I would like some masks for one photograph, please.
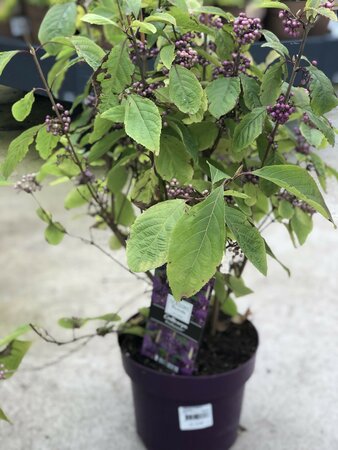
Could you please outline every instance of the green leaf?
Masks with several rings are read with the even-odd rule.
[[[9,419],[1,408],[0,409],[0,420],[6,421],[10,423],[10,420]]]
[[[331,82],[327,76],[321,71],[317,68],[313,66],[310,66],[306,68],[310,74],[310,81],[309,85],[311,101],[311,106],[314,113],[318,115],[322,115],[330,111],[338,105],[338,100],[335,94],[334,89]]]
[[[124,193],[120,192],[114,195],[114,214],[117,223],[126,227],[130,226],[134,223],[135,219],[135,215],[133,207],[131,202]]]
[[[306,140],[309,144],[315,147],[319,147],[322,142],[324,138],[324,135],[318,130],[309,126],[303,122],[299,126],[301,133]]]
[[[288,267],[283,264],[275,255],[265,240],[265,246],[267,255],[268,255],[271,257],[285,270],[289,277],[291,276],[291,273]]]
[[[230,275],[228,279],[228,282],[229,286],[233,292],[236,297],[240,297],[248,295],[252,293],[253,293],[253,291],[245,285],[244,280],[240,277],[238,277]]]
[[[131,197],[136,204],[141,204],[142,206],[146,206],[150,204],[153,200],[156,190],[158,187],[158,179],[152,167],[151,169],[144,171],[137,180],[133,189]]]
[[[283,81],[283,69],[285,62],[284,60],[281,60],[276,63],[270,65],[264,74],[262,81],[261,88],[261,99],[262,105],[273,105],[280,94]]]
[[[78,56],[82,57],[86,62],[92,69],[96,70],[100,67],[102,59],[105,57],[105,53],[103,49],[90,39],[84,36],[73,36],[70,40],[74,46]]]
[[[257,81],[253,78],[243,74],[240,74],[241,83],[242,85],[244,102],[247,107],[251,110],[257,107],[261,107],[260,92],[260,87]]]
[[[322,159],[316,154],[312,152],[310,155],[311,160],[315,168],[315,170],[322,188],[325,192],[326,190],[326,165]]]
[[[58,321],[58,325],[63,328],[68,329],[78,329],[82,327],[86,324],[88,320],[83,318],[72,317],[70,318],[60,318]]]
[[[163,46],[160,52],[160,57],[162,62],[167,69],[170,69],[175,58],[175,45],[173,44]]]
[[[111,150],[112,148],[125,134],[124,130],[116,130],[106,135],[95,143],[91,148],[87,156],[89,163],[92,163],[100,158]]]
[[[262,47],[268,47],[274,49],[275,51],[283,56],[289,56],[289,52],[287,48],[283,45],[275,34],[270,31],[266,30],[262,30],[262,34],[263,34],[267,42],[263,44],[262,43]]]
[[[335,134],[333,129],[329,121],[324,117],[318,117],[310,110],[306,109],[305,111],[309,117],[310,120],[316,127],[318,129],[322,132],[330,144],[333,146],[335,142]]]
[[[233,299],[230,297],[228,297],[224,302],[221,307],[223,313],[231,317],[233,317],[237,315],[238,311],[237,306]]]
[[[45,238],[48,243],[52,245],[58,245],[63,240],[65,233],[65,231],[62,225],[58,222],[51,222],[47,227],[45,230]]]
[[[189,70],[179,65],[175,65],[170,69],[169,82],[169,94],[172,101],[178,108],[182,112],[190,114],[194,114],[198,112],[202,102],[203,90],[201,85],[194,74]]]
[[[128,16],[131,12],[133,14],[135,18],[137,18],[139,14],[141,7],[142,0],[126,0],[124,1],[125,7],[125,12]]]
[[[254,109],[254,110],[242,118],[241,122],[239,124],[235,129],[233,142],[235,151],[240,151],[252,144],[255,140],[262,132],[264,124],[267,114],[266,107],[260,107]]]
[[[245,255],[260,272],[265,275],[267,274],[267,265],[265,245],[264,240],[255,226],[250,223],[246,215],[239,210],[225,205],[225,222],[234,236]]]
[[[135,67],[131,61],[129,55],[126,42],[123,43],[114,47],[110,52],[108,56],[107,61],[102,64],[102,68],[107,70],[107,72],[110,76],[109,82],[109,86],[112,93],[120,94],[125,88],[125,87],[130,85],[132,80],[132,74],[134,73]]]
[[[65,37],[73,35],[76,30],[76,26],[77,6],[75,2],[68,2],[70,3],[56,4],[50,8],[41,23],[38,36],[41,44],[45,45],[46,51],[50,54],[57,54],[61,45],[55,44],[51,44],[50,41],[57,37]]]
[[[232,54],[234,50],[234,45],[235,47],[233,36],[228,32],[224,30],[218,30],[215,37],[216,51],[217,54],[221,60],[228,60],[232,58]]]
[[[52,220],[52,216],[51,213],[50,213],[45,210],[41,208],[38,208],[36,211],[37,216],[44,222],[49,224]]]
[[[321,7],[314,9],[315,12],[322,16],[326,17],[335,22],[338,20],[336,15],[334,11],[324,7]]]
[[[20,365],[22,360],[29,349],[32,343],[28,341],[15,340],[8,344],[8,345],[0,354],[0,364],[3,364],[8,372],[5,375],[5,379],[12,377]]]
[[[156,170],[164,180],[169,181],[173,178],[177,178],[183,185],[193,177],[193,168],[190,162],[190,156],[186,151],[183,143],[174,136],[164,134],[161,138],[160,145],[160,152],[155,160]]]
[[[219,129],[217,125],[213,122],[204,121],[199,123],[194,123],[189,126],[188,129],[197,145],[197,151],[203,151],[211,148],[214,144],[216,140],[219,133]]]
[[[247,197],[249,196],[244,193],[229,189],[224,191],[224,196],[229,196],[245,199],[249,198]]]
[[[29,333],[27,332],[31,331],[31,327],[28,325],[23,325],[14,330],[13,332],[1,339],[0,340],[0,347],[10,344],[13,341],[24,334]]]
[[[217,168],[208,162],[206,163],[208,164],[210,171],[210,173],[212,184],[215,184],[222,180],[222,181],[226,179],[230,178],[230,176],[221,170]]]
[[[95,25],[112,25],[118,28],[120,28],[118,24],[110,19],[104,16],[97,14],[89,13],[84,15],[81,19],[84,22],[89,23]]]
[[[253,174],[270,181],[283,188],[289,192],[307,203],[323,215],[324,217],[333,222],[332,217],[318,188],[314,180],[305,169],[298,166],[284,164],[286,165],[280,165],[266,166],[254,171]]]
[[[278,209],[278,214],[283,218],[287,219],[291,219],[294,214],[294,209],[291,203],[286,200],[283,200],[283,199],[279,202]]]
[[[173,16],[168,13],[162,13],[158,12],[158,13],[153,14],[145,18],[145,22],[157,22],[169,24],[176,26],[176,20]]]
[[[308,236],[312,232],[313,224],[311,215],[307,214],[299,208],[295,208],[295,213],[290,222],[292,229],[295,233],[300,244],[300,246],[304,244]]]
[[[47,132],[46,127],[41,127],[38,132],[36,138],[36,149],[38,152],[41,158],[45,160],[49,158],[52,152],[55,148],[60,140],[60,136],[55,136],[51,133]]]
[[[101,115],[102,118],[111,121],[115,123],[122,123],[124,122],[125,114],[125,106],[123,105],[117,105],[107,110],[103,113]]]
[[[128,173],[124,167],[122,166],[115,166],[108,172],[107,177],[107,186],[109,189],[111,193],[115,193],[115,194],[121,191],[124,186],[126,182],[128,177]]]
[[[13,116],[17,121],[22,122],[30,113],[35,99],[34,94],[34,90],[28,92],[24,97],[12,105],[12,112]]]
[[[0,52],[0,76],[2,75],[3,71],[7,65],[15,55],[19,53],[19,51],[17,50],[12,51]]]
[[[105,136],[109,131],[112,126],[111,121],[106,119],[99,115],[96,115],[94,120],[93,129],[92,133],[90,134],[88,142],[91,144],[97,141]]]
[[[131,27],[140,32],[142,32],[146,34],[155,34],[157,31],[156,27],[153,25],[152,24],[143,22],[138,20],[134,20],[131,24]]]
[[[4,161],[1,166],[1,172],[6,179],[14,170],[19,163],[23,160],[27,153],[31,144],[33,143],[35,136],[39,129],[40,129],[41,125],[38,125],[33,127],[26,130],[17,137],[10,143],[6,157]]]
[[[285,10],[290,11],[290,8],[284,3],[277,1],[273,1],[275,0],[271,1],[262,1],[254,2],[253,5],[254,8],[260,8],[258,9],[265,8],[273,8]]]
[[[190,297],[201,289],[210,279],[214,274],[223,257],[225,241],[224,208],[223,187],[221,186],[213,191],[207,198],[200,203],[192,207],[177,223],[171,236],[169,247],[167,271],[169,283],[174,297],[178,300],[184,297]]]
[[[91,199],[91,194],[88,188],[88,186],[84,185],[80,185],[75,188],[71,190],[68,194],[65,199],[64,204],[65,209],[71,209],[76,208],[88,203]]]
[[[134,94],[128,96],[126,104],[125,121],[125,130],[127,134],[138,143],[157,154],[159,152],[162,123],[161,117],[158,109],[154,102],[150,100]]]
[[[127,242],[127,259],[129,268],[136,272],[143,272],[160,266],[167,262],[168,249],[170,236],[172,231],[180,217],[184,214],[185,204],[183,200],[176,199],[163,202],[157,204],[148,209],[138,217],[131,228],[131,232],[130,237]]]
[[[240,92],[240,82],[238,77],[231,77],[227,78],[223,77],[213,81],[209,84],[206,90],[209,102],[209,110],[212,115],[217,119],[226,114],[234,108],[238,100]]]

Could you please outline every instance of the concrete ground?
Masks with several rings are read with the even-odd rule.
[[[245,429],[234,446],[233,450],[338,450],[338,334],[337,282],[338,264],[338,234],[328,222],[316,215],[314,231],[305,246],[294,250],[283,227],[273,226],[266,231],[266,238],[275,252],[292,270],[291,278],[274,262],[270,261],[269,277],[263,278],[253,267],[248,267],[246,280],[256,293],[238,301],[243,309],[249,305],[253,313],[252,320],[259,329],[261,342],[258,354],[256,371],[248,383],[241,423]],[[0,423],[0,450],[140,450],[144,449],[135,432],[130,384],[123,371],[115,337],[97,338],[83,348],[57,347],[43,342],[32,335],[34,343],[19,372],[9,381],[0,385],[0,403],[13,421],[13,425]],[[148,287],[108,259],[96,249],[74,239],[66,238],[60,246],[52,247],[44,242],[43,233],[44,225],[35,215],[36,206],[28,195],[15,193],[11,188],[0,188],[0,337],[21,324],[32,322],[45,327],[61,340],[67,332],[56,326],[57,319],[63,316],[89,316],[119,310],[125,319],[140,306],[149,304]],[[44,188],[39,196],[43,204],[54,211],[54,216],[75,234],[87,236],[87,228],[75,213],[66,213],[61,205],[66,186]],[[332,180],[329,184],[328,203],[337,220],[338,204],[338,185]],[[0,158],[15,132],[0,132]],[[337,148],[325,151],[326,159],[338,169]],[[35,159],[33,154],[27,164],[19,168],[20,174],[34,169]],[[98,241],[105,245],[108,235],[98,231]],[[119,260],[124,261],[123,253],[116,253]],[[338,115],[333,118],[338,123]]]

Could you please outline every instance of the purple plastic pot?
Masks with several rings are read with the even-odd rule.
[[[187,376],[162,373],[144,366],[122,352],[123,365],[132,382],[132,386],[136,420],[137,432],[148,450],[228,450],[235,441],[237,436],[245,383],[253,373],[255,362],[255,354],[244,364],[233,370],[221,374],[206,376]]]

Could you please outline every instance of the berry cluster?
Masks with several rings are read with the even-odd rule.
[[[215,27],[215,28],[220,29],[222,28],[224,24],[222,18],[213,16],[212,14],[203,13],[199,16],[199,20],[203,25]]]
[[[36,179],[36,174],[32,173],[33,174],[27,174],[22,176],[21,180],[15,183],[14,188],[16,190],[25,192],[30,194],[39,190],[41,190],[42,186],[40,185]]]
[[[69,111],[64,109],[64,108],[59,102],[56,105],[59,115],[52,117],[47,115],[45,119],[45,123],[47,132],[51,133],[55,136],[64,134],[68,132],[70,128],[71,119]],[[52,109],[55,111],[55,107],[53,105]],[[59,118],[60,115],[60,120]]]
[[[244,175],[243,174],[242,181],[243,179],[243,183],[251,183],[257,185],[259,182],[259,177],[251,173],[248,173]]]
[[[246,73],[247,69],[250,67],[251,61],[243,55],[236,53],[232,53],[233,61],[223,60],[221,67],[216,67],[213,71],[213,78],[216,78],[222,75],[225,77],[232,77],[236,75],[236,65],[238,72]]]
[[[186,186],[180,186],[180,185],[179,181],[175,178],[173,178],[170,182],[166,184],[166,189],[168,198],[170,199],[174,199],[179,198],[186,199],[188,200],[197,198],[199,196],[198,192],[194,189],[192,185],[190,184]],[[204,190],[202,193],[203,196],[207,196],[210,192],[208,190]]]
[[[261,34],[260,30],[262,29],[261,22],[259,18],[249,18],[243,11],[234,21],[234,25],[233,29],[239,43],[243,45],[250,44],[254,42],[255,40],[260,38]]]
[[[314,208],[313,208],[308,204],[304,201],[300,200],[295,196],[291,194],[287,191],[285,189],[281,189],[281,191],[277,194],[277,198],[280,200],[285,200],[287,201],[295,207],[298,207],[305,212],[312,215],[316,212]]]
[[[0,366],[0,380],[4,380],[6,375],[8,372],[8,371],[5,367],[5,365],[1,363]]]
[[[154,96],[154,91],[160,87],[164,86],[164,82],[156,82],[148,84],[144,84],[143,82],[139,81],[135,82],[131,85],[131,90],[135,93],[141,96],[149,98],[153,98]],[[126,90],[126,93],[130,93],[130,88]]]
[[[198,64],[200,59],[196,50],[194,50],[195,43],[192,41],[195,37],[195,33],[186,33],[179,38],[175,41],[176,55],[174,63],[182,66],[189,69],[191,68],[196,64]]]
[[[295,38],[299,36],[301,31],[302,25],[302,24],[298,19],[294,18],[290,12],[288,11],[283,10],[279,12],[279,17],[282,21],[284,28],[285,33],[286,33],[292,37]]]
[[[90,93],[84,100],[84,105],[88,107],[92,108],[96,107],[97,101],[97,97],[92,93]]]
[[[296,152],[304,155],[308,155],[310,152],[310,146],[308,142],[306,140],[301,133],[299,128],[295,126],[294,130],[296,137],[297,141],[295,149]]]
[[[131,43],[129,44],[129,48],[131,49],[130,53],[130,57],[133,63],[136,64],[138,63],[138,58],[140,58],[143,60],[150,58],[153,58],[157,56],[159,52],[158,48],[154,47],[150,49],[147,46],[147,41],[141,42],[143,41],[138,41],[135,43],[137,44]]]
[[[287,122],[291,114],[295,112],[295,108],[293,104],[290,100],[287,103],[285,97],[283,94],[277,99],[277,103],[273,106],[269,106],[268,105],[267,110],[273,121],[276,122],[281,125]]]

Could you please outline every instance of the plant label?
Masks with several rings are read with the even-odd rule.
[[[212,403],[202,405],[194,406],[183,406],[178,408],[179,427],[181,431],[185,431],[198,430],[208,428],[213,426],[213,414]]]

